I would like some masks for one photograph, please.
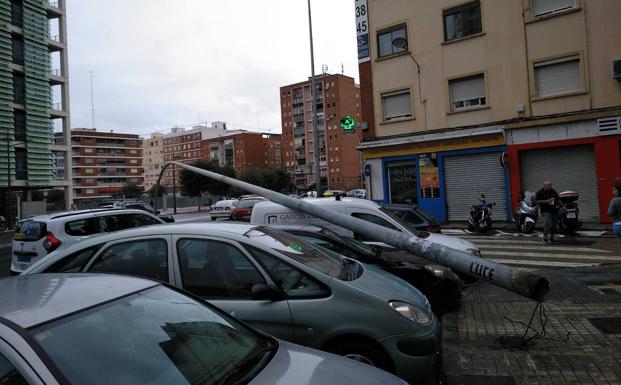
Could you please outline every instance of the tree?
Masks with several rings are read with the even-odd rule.
[[[139,196],[140,194],[144,193],[144,190],[138,187],[135,183],[129,183],[122,186],[122,193],[127,196]]]
[[[290,177],[285,170],[277,169],[265,169],[248,168],[244,172],[240,180],[277,192],[288,192],[292,190],[293,184]]]
[[[180,174],[181,190],[184,195],[193,196],[199,196],[203,193],[208,192],[213,195],[220,196],[228,195],[230,190],[230,186],[185,169],[183,169]],[[236,177],[234,169],[231,167],[221,167],[218,162],[208,162],[204,160],[200,160],[191,165],[195,167],[203,169],[234,178]]]
[[[155,185],[149,189],[146,193],[147,193],[149,197],[153,198],[155,195],[155,189],[156,189]],[[166,194],[168,191],[166,187],[161,185],[160,185],[158,190],[158,194],[161,196],[162,194]]]

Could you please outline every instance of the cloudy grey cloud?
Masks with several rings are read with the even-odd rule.
[[[101,130],[147,134],[155,130],[164,131],[176,124],[183,125],[204,121],[222,120],[243,128],[255,128],[258,120],[262,128],[280,130],[279,86],[305,80],[310,73],[306,0],[106,0],[68,0],[68,15],[72,127],[87,127],[91,126],[89,72],[94,71],[96,127]],[[316,58],[316,71],[320,73],[322,64],[328,64],[330,72],[340,72],[343,62],[346,75],[357,77],[353,0],[312,0]]]

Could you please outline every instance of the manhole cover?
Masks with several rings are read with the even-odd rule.
[[[447,379],[447,385],[516,385],[516,384],[513,378],[509,376],[492,376],[472,375],[452,376],[448,375],[446,379]]]
[[[589,321],[599,330],[603,333],[608,334],[621,334],[621,317],[601,317],[597,318],[588,318]]]

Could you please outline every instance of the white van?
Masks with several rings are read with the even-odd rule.
[[[325,209],[361,219],[392,229],[407,233],[422,238],[426,238],[432,242],[475,255],[480,256],[481,254],[477,246],[472,243],[459,238],[445,235],[428,233],[418,230],[391,212],[373,201],[349,197],[345,197],[338,199],[332,198],[301,198],[307,202],[321,207]],[[370,244],[375,244],[388,251],[395,249],[384,243],[365,238],[360,234],[354,234],[352,231],[309,215],[295,211],[271,201],[257,203],[252,212],[251,223],[268,225],[309,224],[325,227],[345,237],[352,237]]]

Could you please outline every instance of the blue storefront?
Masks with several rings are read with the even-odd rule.
[[[508,170],[501,161],[502,154],[507,150],[502,127],[484,128],[461,131],[457,135],[433,134],[417,137],[405,138],[362,143],[361,148],[371,171],[366,180],[370,198],[380,203],[398,203],[417,204],[429,214],[434,216],[442,223],[465,220],[470,206],[478,202],[481,194],[485,194],[488,202],[496,203],[494,218],[502,221],[510,219],[510,193]]]

